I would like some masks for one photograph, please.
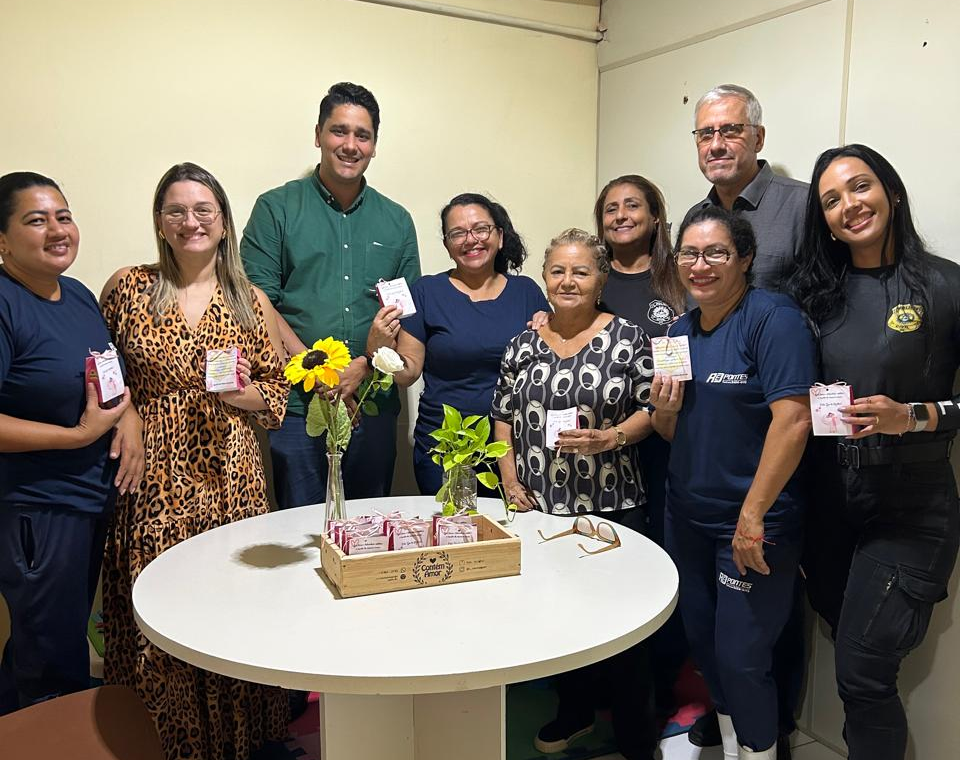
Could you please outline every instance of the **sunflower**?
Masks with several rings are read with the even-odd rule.
[[[290,359],[284,370],[285,376],[294,386],[302,381],[304,391],[310,392],[318,382],[329,387],[335,387],[340,381],[339,372],[347,367],[351,359],[349,352],[344,343],[329,337],[316,341],[310,350],[297,354]]]

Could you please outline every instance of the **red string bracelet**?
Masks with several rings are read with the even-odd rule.
[[[774,543],[766,539],[763,534],[756,536],[750,536],[738,530],[735,535],[738,535],[742,538],[750,542],[755,545],[759,544],[764,543],[771,545],[775,545]]]

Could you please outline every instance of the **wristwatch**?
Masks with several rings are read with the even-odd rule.
[[[909,406],[915,420],[915,424],[911,432],[920,432],[926,429],[930,421],[929,414],[926,404],[919,402],[910,402]]]
[[[625,432],[618,426],[613,426],[616,433],[616,445],[614,450],[619,450],[627,444],[627,438]]]

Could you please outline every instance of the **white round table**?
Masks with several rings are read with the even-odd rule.
[[[577,543],[599,549],[599,541],[571,535],[542,544],[536,529],[550,536],[570,526],[570,519],[534,512],[518,514],[509,528],[521,537],[521,575],[345,599],[337,597],[320,569],[319,539],[325,510],[319,505],[270,513],[224,526],[189,539],[163,553],[143,570],[133,589],[134,616],[148,639],[172,655],[210,671],[255,682],[323,693],[321,732],[324,760],[496,760],[505,756],[504,685],[566,671],[607,658],[643,640],[662,625],[675,607],[678,581],[675,566],[660,548],[632,530],[616,526],[623,546],[594,556],[584,555]],[[350,515],[401,510],[427,516],[438,506],[431,496],[348,501]],[[502,518],[502,503],[481,498],[480,511]]]

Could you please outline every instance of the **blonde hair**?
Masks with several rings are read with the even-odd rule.
[[[610,266],[605,244],[596,236],[579,228],[568,228],[552,239],[545,250],[544,263],[544,269],[552,252],[558,247],[566,245],[580,245],[593,254],[598,271],[603,275],[608,274]]]
[[[151,268],[159,275],[147,291],[149,302],[148,310],[152,315],[155,323],[159,323],[161,317],[177,307],[177,289],[184,285],[179,267],[170,245],[161,234],[160,213],[165,195],[172,184],[181,181],[193,181],[202,184],[212,192],[220,207],[224,226],[224,236],[218,243],[215,271],[227,309],[244,330],[254,331],[257,322],[253,304],[252,286],[245,273],[240,256],[235,227],[228,199],[221,185],[211,173],[196,164],[188,162],[172,166],[160,180],[156,189],[153,202],[153,221],[159,259]]]

